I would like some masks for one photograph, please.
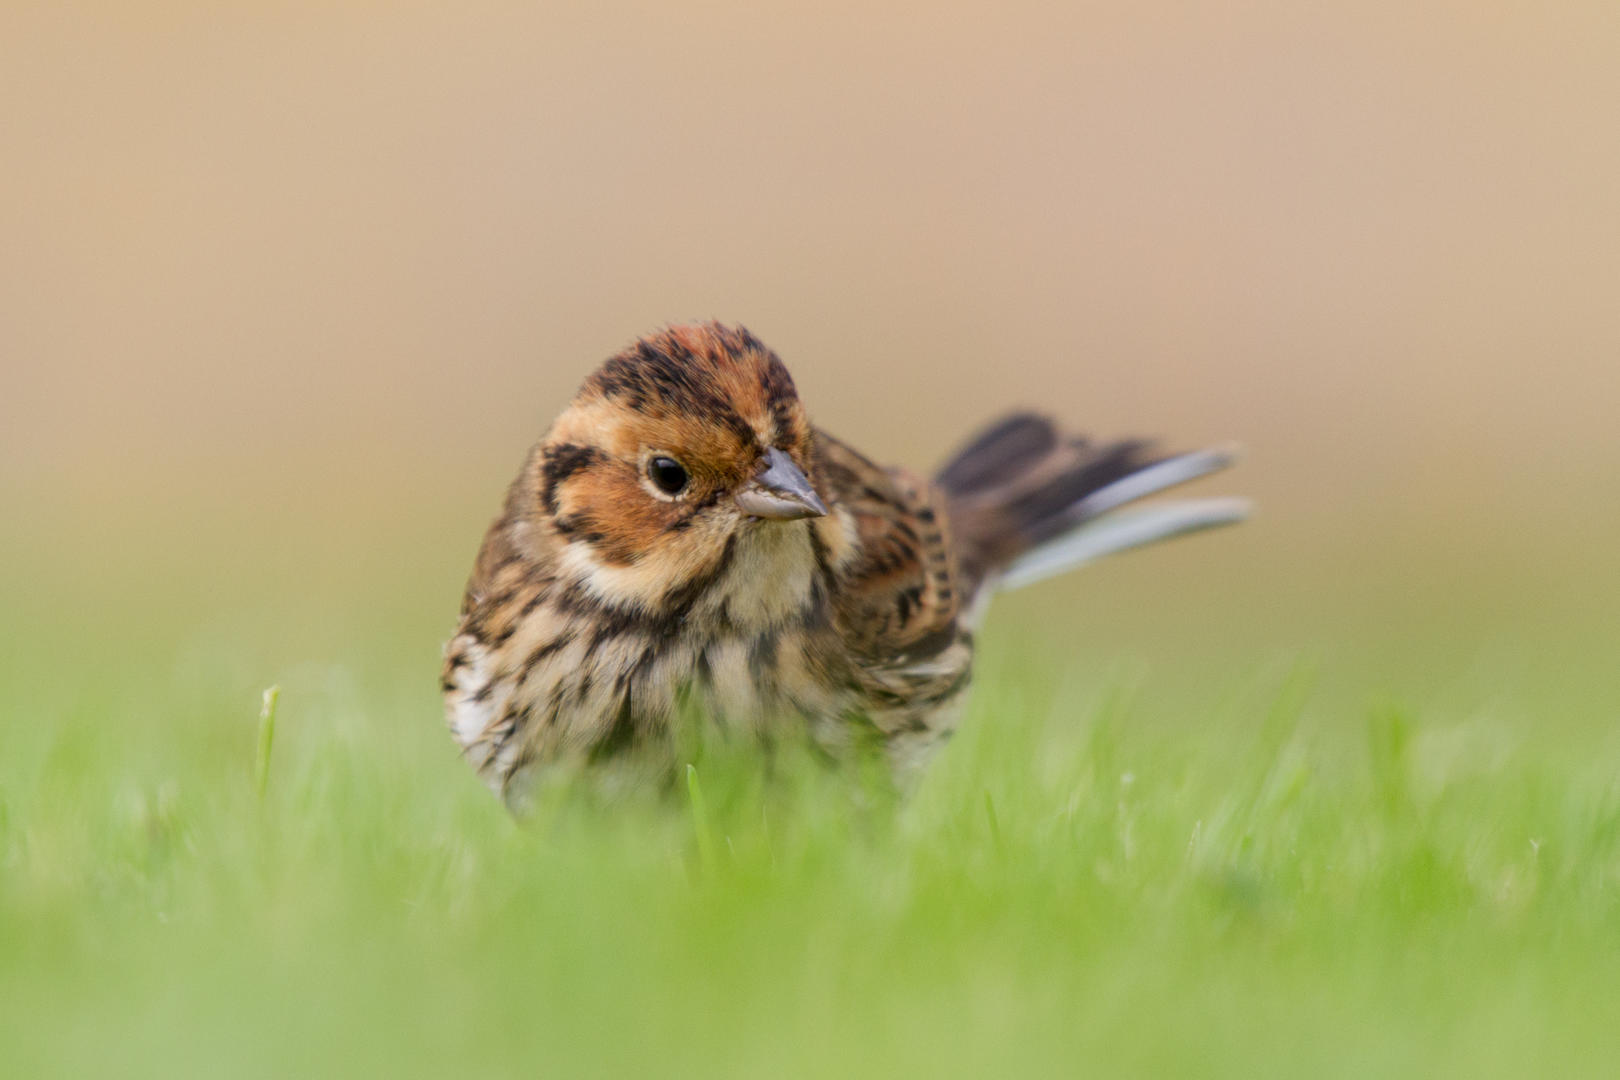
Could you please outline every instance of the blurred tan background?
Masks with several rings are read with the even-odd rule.
[[[1186,3],[1182,4],[829,4],[795,13],[748,4],[7,4],[0,11],[0,484],[13,509],[5,581],[27,617],[105,620],[115,597],[184,636],[306,604],[296,637],[307,652],[342,650],[333,615],[391,596],[426,641],[447,620],[478,533],[522,453],[592,365],[647,328],[696,316],[745,322],[785,357],[818,420],[880,457],[927,465],[990,413],[1033,402],[1096,432],[1244,442],[1251,456],[1217,488],[1257,496],[1263,515],[1244,529],[1137,557],[1051,594],[1089,617],[1083,643],[1151,649],[1163,625],[1277,652],[1374,648],[1347,680],[1410,665],[1412,686],[1546,647],[1535,685],[1581,684],[1594,710],[1619,712],[1613,669],[1620,442],[1620,4]]]

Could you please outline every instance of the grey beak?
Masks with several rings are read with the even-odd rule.
[[[764,469],[735,496],[735,503],[746,513],[762,519],[787,520],[824,516],[828,511],[804,474],[783,451],[773,447],[766,452]]]

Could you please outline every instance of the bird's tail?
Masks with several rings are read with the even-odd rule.
[[[976,588],[989,583],[1003,589],[1018,588],[1110,554],[1163,539],[1235,522],[1248,515],[1249,502],[1234,498],[1164,500],[1132,508],[1125,505],[1231,465],[1236,455],[1232,448],[1217,448],[1168,456],[1155,455],[1152,444],[1138,439],[1101,444],[1060,433],[1047,418],[1020,412],[995,423],[974,438],[943,467],[935,479],[947,495],[951,525],[958,542],[963,574]]]

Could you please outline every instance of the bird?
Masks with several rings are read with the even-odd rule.
[[[673,779],[681,720],[694,710],[714,729],[766,750],[794,739],[834,764],[873,746],[896,786],[908,788],[958,725],[972,675],[975,631],[992,594],[1033,584],[1118,550],[1242,520],[1249,504],[1233,497],[1131,503],[1232,464],[1232,446],[1163,455],[1149,439],[1098,441],[1067,433],[1043,414],[1013,411],[972,436],[933,476],[877,465],[845,442],[814,426],[783,361],[744,326],[705,322],[672,325],[638,340],[601,364],[526,457],[478,552],[444,656],[441,684],[449,730],[476,773],[513,809],[522,809],[545,777],[582,775],[636,761],[628,776]]]

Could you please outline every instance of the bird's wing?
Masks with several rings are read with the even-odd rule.
[[[964,598],[958,581],[959,571],[941,492],[933,485],[904,470],[882,468],[837,439],[818,430],[816,439],[818,479],[836,512],[848,515],[856,545],[853,555],[839,568],[835,602],[844,638],[855,652],[882,666],[926,660],[951,646],[958,639],[958,617]]]

